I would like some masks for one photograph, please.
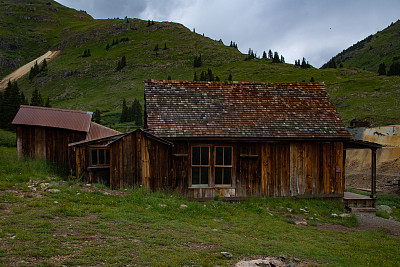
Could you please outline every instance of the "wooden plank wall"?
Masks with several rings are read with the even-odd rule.
[[[111,145],[110,176],[110,185],[112,189],[135,187],[133,186],[140,185],[153,191],[161,189],[165,189],[166,185],[170,184],[169,179],[169,146],[165,144],[147,136],[146,133],[140,131],[136,131],[131,134],[125,136]]]
[[[322,143],[312,142],[238,142],[235,146],[233,161],[237,163],[236,174],[236,187],[230,193],[234,192],[235,197],[266,196],[274,197],[305,196],[315,197],[332,196],[338,196],[344,193],[343,164],[343,143],[339,142]],[[182,195],[189,198],[212,198],[219,194],[223,194],[227,192],[219,192],[217,188],[188,188],[190,165],[190,141],[174,142],[173,154],[178,155],[173,157],[171,170],[172,184],[168,185],[173,188],[178,188]]]
[[[44,127],[19,125],[17,132],[17,140],[20,140],[21,146],[20,144],[21,154],[25,157],[45,158],[50,161],[66,167],[73,167],[75,163],[74,153],[68,148],[68,144],[79,141],[84,140],[86,136],[86,133],[63,129]]]

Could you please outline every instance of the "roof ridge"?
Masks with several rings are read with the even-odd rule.
[[[237,81],[200,81],[180,80],[162,80],[148,79],[150,80],[145,80],[144,83],[161,83],[192,84],[198,83],[201,84],[244,84],[248,85],[252,84],[256,85],[260,84],[265,85],[325,85],[325,83],[323,82],[283,82],[279,83],[273,82],[257,82]]]
[[[60,112],[66,112],[70,113],[71,112],[85,114],[92,114],[92,112],[79,110],[60,109],[58,108],[42,107],[38,106],[22,105],[20,105],[20,108],[26,108],[33,109],[50,110]]]

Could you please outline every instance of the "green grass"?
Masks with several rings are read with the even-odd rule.
[[[47,178],[54,175],[49,169],[41,168],[41,161],[21,161],[5,173],[0,173],[0,182],[9,181],[9,177],[16,177],[17,181],[4,184],[0,191],[0,236],[2,243],[0,251],[0,265],[123,265],[178,266],[184,265],[207,266],[231,266],[240,260],[285,254],[291,261],[295,257],[308,265],[341,266],[363,266],[368,265],[391,266],[396,265],[400,259],[399,239],[391,236],[383,231],[364,231],[353,228],[357,223],[355,217],[345,218],[333,218],[331,213],[342,214],[344,210],[340,200],[308,199],[268,199],[252,198],[244,201],[231,203],[221,200],[198,202],[184,199],[176,193],[158,192],[151,193],[142,188],[131,190],[111,191],[100,185],[88,185]],[[8,157],[1,156],[2,167],[16,160],[15,148],[2,148],[0,155],[7,153]],[[317,225],[336,224],[348,225],[344,230],[320,230]],[[44,182],[48,187],[60,189],[60,193],[51,193],[40,189]],[[26,174],[21,178],[20,169],[36,169],[36,173]],[[233,253],[233,258],[229,260],[220,255],[221,250]],[[309,226],[295,225],[298,220],[305,220]]]
[[[12,132],[7,131],[0,129],[0,146],[9,147],[16,147],[16,134]]]

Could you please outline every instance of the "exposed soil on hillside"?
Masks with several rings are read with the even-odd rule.
[[[20,67],[16,70],[2,79],[0,82],[0,90],[6,89],[8,81],[15,81],[22,77],[30,72],[30,70],[34,65],[37,61],[39,65],[45,58],[47,62],[48,62],[55,58],[60,52],[61,51],[48,51],[43,55],[28,63]]]

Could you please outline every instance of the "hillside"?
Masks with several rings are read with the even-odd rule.
[[[200,73],[209,69],[222,80],[226,80],[230,74],[237,81],[272,82],[293,82],[310,81],[311,77],[318,81],[325,82],[333,103],[337,106],[346,123],[355,118],[372,117],[378,125],[400,123],[400,119],[397,115],[400,111],[398,92],[400,88],[400,77],[379,76],[374,72],[346,68],[338,69],[302,69],[291,64],[276,64],[267,59],[245,60],[246,56],[234,48],[191,31],[179,23],[159,22],[149,25],[147,21],[127,18],[123,19],[94,20],[84,12],[66,8],[53,1],[4,1],[0,5],[0,25],[12,24],[15,29],[32,24],[27,37],[21,41],[18,33],[0,28],[2,39],[9,38],[8,46],[0,46],[3,61],[18,60],[19,64],[23,64],[49,50],[62,50],[61,54],[49,64],[47,74],[36,77],[31,82],[27,76],[17,82],[26,96],[31,96],[34,89],[39,89],[44,97],[50,96],[53,107],[89,110],[94,111],[97,107],[102,111],[104,124],[116,128],[120,126],[118,122],[122,101],[125,97],[130,105],[136,97],[143,104],[144,79],[158,79],[193,80],[195,72],[199,78]],[[32,17],[54,14],[48,8],[57,9],[54,24],[21,19],[28,14]],[[126,67],[119,71],[115,71],[118,63],[124,55],[126,59]],[[202,66],[195,68],[193,64],[194,57],[200,55],[202,59]],[[18,49],[14,50],[9,48],[17,39]],[[81,57],[88,48],[91,53],[91,57]],[[13,69],[2,69],[2,76]],[[111,49],[106,50],[107,43]],[[156,44],[160,50],[155,51]],[[231,40],[224,40],[227,44]]]
[[[387,67],[391,65],[393,61],[397,61],[400,60],[400,19],[397,22],[393,23],[385,29],[367,37],[363,40],[344,50],[334,57],[335,63],[338,65],[342,64],[347,68],[356,68],[365,69],[377,73],[378,69],[380,63],[384,62]],[[327,63],[320,68],[327,68]]]

